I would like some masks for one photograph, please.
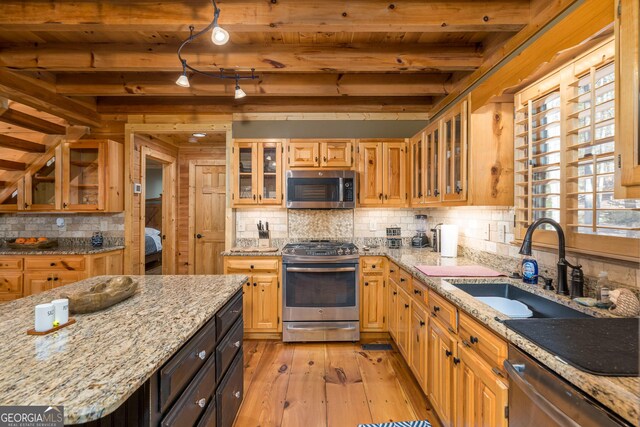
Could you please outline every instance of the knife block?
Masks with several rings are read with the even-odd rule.
[[[258,247],[271,247],[271,243],[270,230],[259,231]]]

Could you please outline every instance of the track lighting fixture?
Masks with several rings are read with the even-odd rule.
[[[183,70],[182,75],[176,80],[176,84],[182,87],[190,87],[190,83],[187,74],[187,70],[210,77],[222,79],[235,79],[236,83],[235,88],[235,99],[243,98],[247,94],[239,87],[239,80],[251,80],[259,78],[255,75],[253,67],[250,75],[240,75],[237,70],[227,70],[220,68],[218,73],[202,71],[188,64],[187,59],[182,57],[182,51],[184,47],[199,37],[211,30],[211,40],[216,45],[225,45],[229,40],[230,36],[228,32],[218,25],[218,19],[220,15],[220,10],[217,6],[216,1],[212,0],[212,4],[214,8],[214,16],[212,21],[207,27],[196,33],[193,25],[189,26],[190,34],[188,38],[184,40],[178,49],[178,57],[182,64]]]

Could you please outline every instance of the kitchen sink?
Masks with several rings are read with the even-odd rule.
[[[512,285],[504,283],[484,283],[480,284],[476,283],[454,283],[452,285],[474,297],[499,297],[508,299],[518,301],[524,304],[531,310],[533,314],[530,318],[586,318],[593,317],[584,313],[566,306],[549,300],[545,298],[526,291]]]

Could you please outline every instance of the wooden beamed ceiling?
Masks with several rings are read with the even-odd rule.
[[[129,0],[68,2],[45,0],[3,0],[0,4],[0,95],[48,112],[52,112],[74,124],[99,126],[102,114],[272,112],[426,112],[457,89],[473,72],[486,66],[486,59],[509,54],[502,47],[524,29],[532,34],[576,0],[385,0],[324,1],[310,0],[219,0],[219,24],[231,33],[231,42],[223,47],[213,45],[208,34],[187,47],[183,53],[191,65],[216,73],[221,66],[246,72],[254,67],[260,78],[240,83],[248,97],[234,101],[235,82],[192,75],[190,89],[174,85],[182,69],[176,54],[180,42],[189,35],[189,24],[200,30],[210,23],[214,12],[210,0]]]

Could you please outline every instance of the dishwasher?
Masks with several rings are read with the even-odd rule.
[[[509,427],[591,427],[632,426],[566,381],[514,346],[509,344],[508,359],[503,363],[509,377]]]

